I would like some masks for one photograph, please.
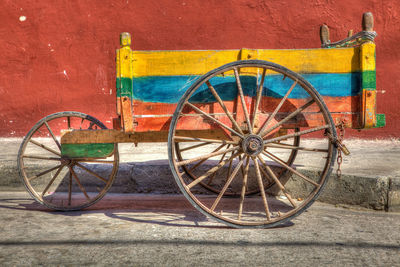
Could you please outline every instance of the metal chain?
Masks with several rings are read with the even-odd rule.
[[[342,150],[340,149],[338,149],[338,153],[337,162],[338,165],[336,173],[338,179],[341,179],[342,173],[341,169],[341,165],[343,161],[342,154]],[[345,123],[341,122],[337,125],[338,131],[338,142],[341,144],[344,138],[345,131],[344,124]]]
[[[336,172],[337,178],[340,179],[341,179],[342,172],[341,171],[342,157],[341,153],[342,154],[341,150],[339,148],[338,153],[337,162],[338,166]]]

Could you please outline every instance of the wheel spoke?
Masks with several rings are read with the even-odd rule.
[[[48,151],[61,157],[61,154],[58,152],[52,149],[47,146],[36,141],[32,139],[31,139],[28,141]]]
[[[233,159],[239,155],[239,153],[233,154],[230,158],[223,161],[219,162],[219,164],[210,169],[204,174],[196,179],[194,181],[187,185],[187,188],[190,189],[194,186],[196,185],[209,176],[216,173],[219,169],[226,165],[227,162],[231,162]]]
[[[53,177],[43,191],[42,190],[41,197],[43,197],[46,192],[54,182],[55,180],[58,176],[61,171],[65,165],[61,165]]]
[[[215,211],[214,210],[218,204],[225,192],[229,186],[239,170],[243,163],[244,159],[242,159],[238,164],[234,170],[225,184],[223,188],[214,202],[211,208],[210,207],[211,211]]]
[[[227,172],[226,177],[227,181],[228,180],[231,173],[232,165],[232,163],[234,162],[230,161]],[[233,152],[231,152],[231,157],[233,154]]]
[[[61,159],[62,158],[48,157],[33,155],[24,155],[21,157],[25,158],[38,159],[47,160],[56,161],[60,161]]]
[[[298,207],[297,206],[293,199],[290,195],[286,190],[282,183],[281,183],[272,170],[266,163],[260,155],[258,155],[259,160],[262,162],[268,174],[268,176],[272,178],[287,198],[294,208]],[[261,169],[262,171],[262,168]]]
[[[210,177],[209,181],[206,183],[209,185],[211,184],[213,180],[216,175],[216,172],[214,172]],[[227,153],[224,153],[218,163],[219,164],[222,162],[225,157]],[[226,147],[228,148],[231,146],[229,145]]]
[[[260,170],[267,179],[269,183],[273,183],[274,182],[264,170],[263,168],[260,168]],[[265,161],[262,161],[263,166],[264,165],[267,165]]]
[[[292,118],[298,114],[303,111],[314,103],[316,101],[313,99],[307,102],[307,103],[300,107],[283,119],[276,124],[272,127],[268,129],[263,132],[260,132],[260,136],[264,137],[265,136],[272,131],[283,124],[284,123],[288,121]]]
[[[258,162],[256,158],[252,158],[255,166],[256,174],[258,183],[264,206],[267,219],[270,220],[271,218],[269,209],[267,199],[265,192],[264,186],[263,184],[259,166]]]
[[[213,95],[219,103],[222,108],[228,117],[231,121],[232,123],[240,133],[240,134],[244,135],[244,134],[240,127],[237,123],[235,119],[233,118],[231,114],[228,110],[220,97],[213,86],[211,85],[209,81],[206,81],[206,83],[209,89]]]
[[[197,148],[207,145],[211,144],[209,143],[201,143],[196,145],[195,145],[188,147],[187,147],[180,149],[180,153],[181,152]]]
[[[96,123],[90,122],[89,127],[88,125],[88,130],[93,130],[93,126],[96,126],[96,130],[97,128],[98,127],[94,124]]]
[[[209,158],[204,158],[206,159],[203,159],[196,164],[192,167],[191,167],[189,171],[193,171],[194,170]],[[224,147],[225,145],[226,144],[222,144],[222,145],[218,147],[210,153],[213,153],[218,151]]]
[[[67,116],[67,123],[68,129],[71,129],[71,125],[70,116]]]
[[[254,126],[256,121],[258,106],[259,108],[259,104],[261,101],[262,94],[264,81],[265,80],[266,68],[263,68],[262,78],[261,79],[259,87],[257,88],[257,92],[256,103],[254,108],[253,115],[252,128],[254,132]]]
[[[180,161],[176,163],[177,166],[181,166],[184,165],[189,164],[196,161],[205,159],[216,156],[221,155],[228,152],[234,151],[239,149],[239,146],[235,146],[235,147],[221,151],[211,153],[201,156],[192,159]]]
[[[282,140],[283,140],[294,137],[299,136],[310,133],[330,128],[330,125],[328,124],[326,125],[325,125],[313,128],[310,129],[297,132],[296,132],[292,134],[285,135],[274,138],[268,139],[264,141],[264,143],[265,145]]]
[[[292,85],[288,91],[286,93],[278,105],[259,131],[258,134],[259,132],[261,136],[264,136],[263,132],[270,123],[282,106],[296,85],[297,83],[297,79]]]
[[[252,127],[250,121],[249,114],[246,105],[244,97],[244,95],[240,79],[237,68],[232,68],[234,69],[234,73],[237,85],[240,98],[242,106],[245,116],[246,122],[248,126],[250,134],[252,134]]]
[[[102,177],[96,173],[92,171],[80,164],[80,163],[77,162],[74,164],[87,172],[91,174],[97,178],[105,182],[106,184],[108,181],[108,180]]]
[[[186,104],[193,108],[195,111],[205,116],[216,123],[222,127],[235,134],[241,137],[242,138],[244,138],[243,135],[234,130],[228,126],[224,124],[218,120],[206,113],[194,105],[189,102],[186,102]]]
[[[276,148],[288,149],[293,150],[312,151],[310,152],[323,152],[327,153],[328,151],[328,149],[323,149],[311,148],[295,146],[287,144],[269,143],[265,146],[267,147]]]
[[[289,166],[281,159],[272,154],[267,151],[263,151],[262,153],[269,158],[276,162],[290,171],[303,179],[308,182],[312,184],[316,187],[320,186],[319,185],[319,184],[310,179]]]
[[[61,147],[60,143],[59,143],[50,127],[46,121],[44,123],[49,132],[57,146],[58,146],[58,147],[61,152]]]
[[[241,169],[242,177],[244,177],[244,166],[242,165]],[[241,158],[243,157],[239,156],[239,160],[243,159]]]
[[[82,185],[74,170],[73,171],[73,167],[68,166],[71,173],[78,185],[80,189],[85,196],[87,200],[91,200],[90,199],[85,189]]]
[[[82,125],[84,121],[84,118],[81,119],[81,120],[79,129],[82,130]]]
[[[175,139],[189,141],[194,141],[210,143],[215,143],[232,144],[237,144],[237,142],[233,141],[219,140],[209,139],[199,138],[191,137],[177,136],[172,137]],[[175,142],[177,141],[175,140],[174,140]]]
[[[69,172],[69,184],[68,191],[69,189],[68,194],[68,206],[71,206],[72,192],[72,174],[73,173]]]
[[[64,165],[61,164],[57,166],[44,171],[34,176],[27,178],[29,182],[30,181],[34,179],[44,175],[54,170],[59,168],[60,167]]]
[[[251,157],[247,156],[247,159],[244,171],[243,184],[242,183],[241,196],[239,206],[238,216],[238,220],[241,220],[242,213],[243,209],[243,205],[245,197],[247,186],[248,172],[249,170],[250,158]],[[265,71],[264,72],[265,74]]]

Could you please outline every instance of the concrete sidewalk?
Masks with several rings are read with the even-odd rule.
[[[371,210],[342,208],[319,202],[313,204],[308,211],[289,222],[278,227],[269,229],[232,229],[207,218],[191,206],[182,195],[128,194],[109,194],[101,201],[83,211],[65,212],[50,211],[33,200],[24,192],[0,192],[0,266],[171,266],[340,266],[398,266],[400,261],[400,212],[384,213]]]
[[[395,211],[400,211],[400,140],[379,140],[375,141],[357,140],[346,140],[346,144],[352,155],[343,158],[341,180],[336,177],[337,163],[327,184],[318,201],[342,205],[357,205],[378,210]],[[155,144],[139,144],[137,148],[132,144],[119,144],[120,164],[118,175],[110,192],[119,193],[177,193],[179,190],[169,168],[166,143],[159,143]],[[16,165],[18,149],[22,139],[16,138],[1,138],[0,143],[0,190],[5,191],[26,191],[20,180]]]

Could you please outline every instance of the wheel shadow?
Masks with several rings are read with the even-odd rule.
[[[112,219],[117,219],[132,223],[142,223],[173,227],[207,228],[216,229],[230,229],[231,227],[226,226],[211,219],[194,209],[186,200],[182,195],[153,195],[137,194],[125,196],[122,194],[111,194],[92,206],[82,210],[76,211],[54,211],[27,197],[13,198],[0,198],[0,210],[5,209],[17,210],[35,212],[42,212],[58,216],[73,217],[82,216],[90,214],[102,214]],[[290,221],[272,228],[285,228],[295,225]]]

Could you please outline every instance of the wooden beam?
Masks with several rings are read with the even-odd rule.
[[[68,130],[63,132],[61,138],[61,144],[79,144],[102,143],[132,143],[155,142],[167,142],[168,136],[168,131],[141,132],[127,133],[113,129],[101,129],[99,130]],[[230,140],[222,130],[214,129],[216,130],[199,130],[195,131],[187,130],[180,130],[176,131],[176,135],[197,138],[204,138],[208,139],[211,138],[218,140]]]

